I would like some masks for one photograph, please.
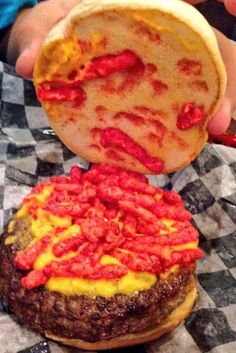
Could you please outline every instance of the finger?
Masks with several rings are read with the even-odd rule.
[[[231,118],[232,106],[230,100],[227,98],[225,98],[222,103],[220,108],[218,111],[210,121],[208,125],[208,130],[210,134],[214,135],[218,135],[226,131],[228,128],[230,124]]]
[[[225,0],[224,3],[226,8],[232,15],[236,16],[236,0]]]
[[[194,5],[207,1],[205,0],[187,0],[185,1],[191,4]]]
[[[26,78],[32,77],[34,63],[40,47],[47,34],[56,23],[65,17],[74,6],[80,2],[79,0],[72,0],[68,1],[62,0],[51,0],[44,3],[41,3],[30,11],[22,14],[22,18],[19,19],[19,24],[17,27],[17,33],[12,34],[19,37],[18,42],[18,48],[15,52],[15,57],[11,61],[16,61],[16,70],[18,74]]]
[[[26,49],[22,51],[16,62],[15,68],[18,75],[19,75],[27,79],[29,79],[32,77],[34,64],[36,58],[43,39],[42,38],[38,38],[32,42],[31,43],[29,47],[26,47]]]
[[[227,73],[228,79],[225,95],[224,99],[218,112],[214,116],[211,120],[208,125],[208,129],[211,134],[215,135],[223,133],[228,127],[230,123],[232,113],[236,108],[236,84],[235,80],[236,74],[236,68],[235,64],[236,60],[236,46],[231,43],[223,34],[218,31],[214,29],[215,33],[217,37],[218,43],[225,65]]]

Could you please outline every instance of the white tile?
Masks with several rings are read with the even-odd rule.
[[[229,164],[236,161],[236,149],[231,147],[227,147],[222,145],[215,144],[214,147],[214,148],[225,162],[228,164]]]
[[[30,347],[42,341],[42,337],[33,333],[33,332],[19,325],[8,315],[0,315],[0,328],[1,326],[0,335],[0,343],[1,341],[0,352],[3,353],[15,353],[20,351],[28,347]]]
[[[197,226],[204,236],[209,239],[213,239],[222,236],[232,233],[236,228],[236,226],[227,214],[218,203],[214,203],[213,206],[209,207],[207,210],[200,214],[194,215],[193,218],[197,225]]]
[[[198,274],[203,273],[217,272],[218,271],[227,270],[227,268],[221,259],[215,251],[214,249],[211,249],[209,254],[207,251],[204,251],[203,257],[204,258],[199,261],[198,260],[197,268],[197,272]],[[201,248],[204,250],[206,249]]]
[[[200,353],[201,351],[200,350],[186,329],[183,324],[181,324],[175,329],[169,333],[163,336],[157,340],[149,344],[145,344],[145,348],[147,353]]]
[[[5,174],[6,166],[4,164],[0,164],[0,185],[4,185],[5,181]]]
[[[73,157],[63,163],[63,168],[64,166],[65,173],[69,173],[71,167],[75,165],[83,169],[87,170],[89,166],[89,162],[82,158],[78,156],[74,156],[76,157]]]
[[[32,129],[36,129],[40,128],[49,127],[50,125],[45,112],[41,107],[25,106],[25,110],[28,123],[30,128]]]
[[[188,165],[188,166],[176,173],[174,175],[171,180],[171,181],[173,184],[173,189],[178,192],[182,190],[188,183],[193,182],[199,178],[199,177],[194,168],[190,165]]]
[[[2,128],[3,133],[7,135],[10,141],[14,143],[18,147],[31,146],[35,146],[36,144],[36,142],[31,133],[29,129],[8,128],[7,128]]]
[[[208,293],[204,290],[198,281],[196,281],[197,293],[197,297],[195,305],[193,309],[193,311],[196,311],[202,308],[208,309],[209,308],[215,308],[216,306],[213,300],[209,297]]]
[[[214,197],[217,199],[228,196],[236,192],[236,179],[228,165],[224,165],[216,168],[212,170],[212,171],[201,177],[201,179],[204,184]]]
[[[43,143],[37,144],[35,148],[36,154],[40,159],[46,162],[55,163],[61,163],[63,162],[63,158],[61,144],[58,143],[58,142],[55,142],[51,143]]]
[[[6,186],[4,192],[4,199],[3,206],[4,204],[4,209],[17,208],[18,208],[22,201],[25,196],[30,192],[31,188],[32,187],[26,186]]]
[[[4,211],[2,210],[0,210],[0,233],[1,235],[4,229]]]
[[[19,77],[13,76],[5,73],[3,74],[2,85],[2,101],[18,104],[24,105],[24,90],[23,79]]]
[[[18,158],[14,159],[8,161],[8,165],[13,167],[19,170],[24,173],[28,173],[34,175],[35,175],[36,170],[37,166],[37,160],[35,155],[31,155],[33,156],[26,156],[19,159]]]
[[[146,175],[146,176],[151,184],[152,184],[158,187],[162,187],[170,181],[169,177],[166,175]]]
[[[208,352],[211,353],[235,353],[236,351],[236,342],[232,342],[222,345],[219,346],[214,348],[210,351]]]
[[[226,307],[221,308],[221,309],[224,313],[226,316],[228,322],[232,330],[234,330],[236,333],[236,304],[232,304]]]
[[[234,278],[236,279],[236,267],[232,268],[231,267],[230,271]]]

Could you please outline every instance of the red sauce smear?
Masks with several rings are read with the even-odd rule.
[[[58,88],[53,88],[51,87],[48,89],[43,88],[43,86],[37,88],[37,96],[40,101],[54,102],[59,103],[67,101],[72,101],[76,102],[77,105],[80,105],[86,98],[86,94],[81,87],[75,88],[64,87]]]
[[[152,80],[151,83],[153,90],[155,95],[159,96],[163,94],[168,90],[168,86],[166,84],[159,80]]]
[[[51,181],[39,185],[32,189],[31,195],[23,200],[31,216],[38,217],[37,210],[39,208],[62,217],[70,217],[73,224],[80,224],[80,232],[55,242],[55,238],[66,230],[65,228],[57,228],[31,244],[24,250],[17,253],[14,259],[15,266],[28,273],[21,278],[21,284],[29,290],[45,284],[50,277],[59,277],[82,278],[97,280],[102,279],[110,280],[119,278],[127,274],[128,270],[139,272],[145,271],[153,274],[158,275],[175,264],[186,266],[193,263],[203,255],[199,249],[192,249],[177,251],[172,247],[198,241],[198,233],[190,223],[191,215],[184,207],[183,202],[178,194],[173,191],[165,191],[149,184],[145,176],[110,165],[93,165],[88,172],[84,173],[77,167],[73,167],[68,177],[57,176],[51,177]],[[33,271],[33,266],[38,257],[51,246],[55,259],[47,264],[43,269]],[[53,186],[53,191],[43,205],[38,202],[36,196],[49,185]],[[101,265],[100,260],[104,254],[117,258],[121,264]],[[173,221],[174,232],[170,232],[160,218],[167,218]],[[74,255],[68,259],[61,259],[65,255],[70,254],[73,250]]]
[[[144,148],[137,143],[132,139],[125,133],[119,129],[110,127],[103,130],[102,129],[100,142],[103,147],[114,147],[123,151],[127,153],[135,158],[141,162],[145,167],[154,172],[159,173],[163,170],[164,165],[163,161],[155,157],[148,155]]]
[[[134,124],[134,125],[139,126],[145,125],[145,120],[142,116],[132,113],[122,112],[118,112],[114,117],[115,120],[126,120]]]
[[[84,71],[83,81],[100,78],[109,76],[114,73],[123,71],[127,70],[128,71],[133,68],[137,66],[143,65],[139,58],[136,54],[129,50],[126,50],[119,54],[111,54],[95,58],[91,62],[88,66]]]
[[[184,58],[180,60],[179,60],[177,64],[179,71],[188,76],[190,75],[197,76],[201,75],[202,69],[202,63],[199,61],[194,60],[185,58]]]
[[[73,70],[68,77],[68,81],[57,80],[44,82],[37,88],[37,95],[40,101],[56,102],[58,103],[68,101],[74,101],[77,105],[82,103],[86,99],[86,95],[81,86],[85,81],[107,77],[116,72],[129,71],[140,71],[144,66],[141,60],[136,54],[129,50],[126,50],[118,54],[111,54],[102,56],[92,59],[90,63],[78,70]]]
[[[180,112],[177,118],[177,127],[182,130],[186,130],[198,124],[204,120],[205,118],[205,114],[203,108],[194,104],[195,103],[184,103],[182,107]]]
[[[190,87],[195,90],[201,91],[206,93],[206,91],[207,93],[209,89],[208,88],[207,82],[203,80],[194,80],[196,81],[192,81],[190,84]]]

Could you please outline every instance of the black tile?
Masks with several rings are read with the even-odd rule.
[[[64,174],[64,170],[62,164],[58,164],[47,162],[44,161],[39,158],[37,158],[37,162],[36,175],[39,176],[43,176],[48,177],[54,175],[59,175]]]
[[[226,235],[226,236],[215,239],[214,238],[211,242],[212,246],[215,250],[221,259],[228,268],[231,268],[236,267],[236,232],[234,232],[234,233]]]
[[[171,182],[170,181],[166,183],[163,187],[164,190],[167,191],[174,189],[173,188],[173,186]]]
[[[2,108],[1,117],[2,127],[9,127],[24,128],[28,128],[28,124],[25,112],[24,106],[19,104],[11,103],[2,101],[1,106],[2,104]]]
[[[48,128],[32,129],[30,129],[31,133],[36,141],[48,141],[52,142],[54,141],[58,141],[59,139],[56,135],[54,131],[49,126]]]
[[[3,66],[3,72],[13,76],[15,76],[19,77],[16,72],[15,69],[15,67],[11,65],[4,63]]]
[[[236,332],[231,329],[227,320],[223,312],[216,308],[217,309],[201,309],[195,312],[192,312],[186,321],[185,325],[187,329],[199,347],[203,352],[207,352],[217,346],[236,340]]]
[[[10,314],[11,312],[8,305],[4,299],[0,296],[0,313],[3,314]]]
[[[7,152],[6,150],[8,160],[25,157],[33,155],[35,155],[35,149],[33,146],[29,146],[19,147],[12,143],[9,143],[7,147]]]
[[[206,242],[207,240],[207,239],[199,229],[196,223],[192,217],[191,221],[190,221],[194,228],[198,230],[199,234],[199,243],[201,246],[201,244]]]
[[[38,100],[36,95],[34,86],[32,81],[26,80],[24,80],[24,93],[25,105],[30,106],[41,106],[40,102]]]
[[[146,349],[145,351],[145,346],[143,345],[139,345],[137,346],[130,347],[124,348],[123,348],[112,350],[112,353],[147,353]],[[108,353],[108,351],[99,351],[99,353]]]
[[[232,220],[235,224],[236,222],[236,193],[233,194],[219,200],[218,202],[221,206],[222,208]]]
[[[236,162],[233,162],[229,165],[232,170],[234,175],[236,175]]]
[[[215,150],[212,145],[206,145],[206,146],[200,154],[197,159],[196,159],[191,163],[193,167],[196,171],[199,176],[205,175],[205,174],[209,172],[213,169],[224,164],[224,163],[218,154]]]
[[[2,98],[2,80],[3,74],[4,73],[0,72],[0,102]],[[1,108],[0,106],[0,110],[1,112]]]
[[[31,347],[25,349],[18,352],[16,353],[51,353],[48,343],[45,341],[43,342],[41,342]]]
[[[17,209],[13,208],[11,209],[5,209],[4,212],[4,220],[3,224],[4,228],[6,227],[10,220],[17,211]]]
[[[4,186],[2,185],[0,185],[0,209],[3,209],[3,205],[4,193]]]
[[[5,175],[8,180],[8,182],[14,182],[15,185],[24,185],[33,186],[37,184],[38,180],[37,176],[35,175],[20,171],[20,170],[11,166],[7,166],[6,172]],[[1,199],[1,193],[0,195],[0,201]],[[1,201],[0,203],[0,208],[1,206]]]
[[[182,197],[185,202],[186,207],[192,214],[196,214],[200,213],[204,211],[209,207],[213,205],[215,199],[212,194],[208,190],[200,179],[197,179],[197,180],[186,185],[180,192],[181,197]]]
[[[208,273],[204,273],[198,274],[198,279],[201,285],[215,303],[217,307],[223,307],[227,306],[231,304],[236,304],[236,280],[228,270],[224,270],[216,272]]]
[[[71,151],[64,145],[62,143],[62,150],[63,156],[63,160],[66,161],[76,156],[75,155],[72,151]]]

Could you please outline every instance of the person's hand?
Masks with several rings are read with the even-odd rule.
[[[208,128],[209,132],[213,135],[217,135],[223,133],[229,127],[232,114],[236,109],[236,56],[236,45],[234,44],[220,32],[218,30],[214,29],[218,41],[218,45],[226,68],[228,80],[225,95],[223,99],[222,103],[217,113],[213,117],[209,123]]]
[[[10,32],[7,56],[10,63],[15,63],[17,73],[21,76],[27,78],[31,78],[35,59],[43,40],[52,27],[60,20],[65,17],[72,8],[82,0],[49,0],[38,4],[32,8],[24,9],[20,12]],[[236,64],[236,47],[225,37],[218,31],[216,33],[220,49],[226,66],[228,77],[228,83],[225,97],[219,110],[212,119],[209,124],[209,132],[212,134],[219,134],[225,131],[230,124],[231,114],[236,108]],[[236,0],[225,0],[224,2],[227,9],[236,15]],[[185,0],[190,3],[194,4],[206,1],[204,0]]]
[[[7,54],[7,58],[8,62],[15,64],[16,72],[21,76],[25,78],[31,78],[34,64],[38,51],[45,37],[52,27],[60,20],[65,17],[72,8],[82,0],[47,0],[49,1],[42,2],[31,8],[26,8],[20,11],[13,25],[9,35]]]
[[[232,15],[236,15],[236,0],[216,0],[223,3],[224,3],[224,4],[226,8]],[[189,3],[194,5],[205,2],[207,0],[185,0],[186,2],[190,2]]]
[[[209,132],[213,135],[217,135],[222,133],[229,127],[232,114],[236,109],[236,51],[236,46],[227,38],[221,33],[215,29],[215,32],[226,69],[228,78],[228,81],[225,96],[219,110],[213,117],[209,123],[208,128]],[[236,0],[217,0],[225,4],[226,9],[233,15],[236,15]],[[199,3],[205,2],[207,0],[185,0],[189,3],[195,5]]]

